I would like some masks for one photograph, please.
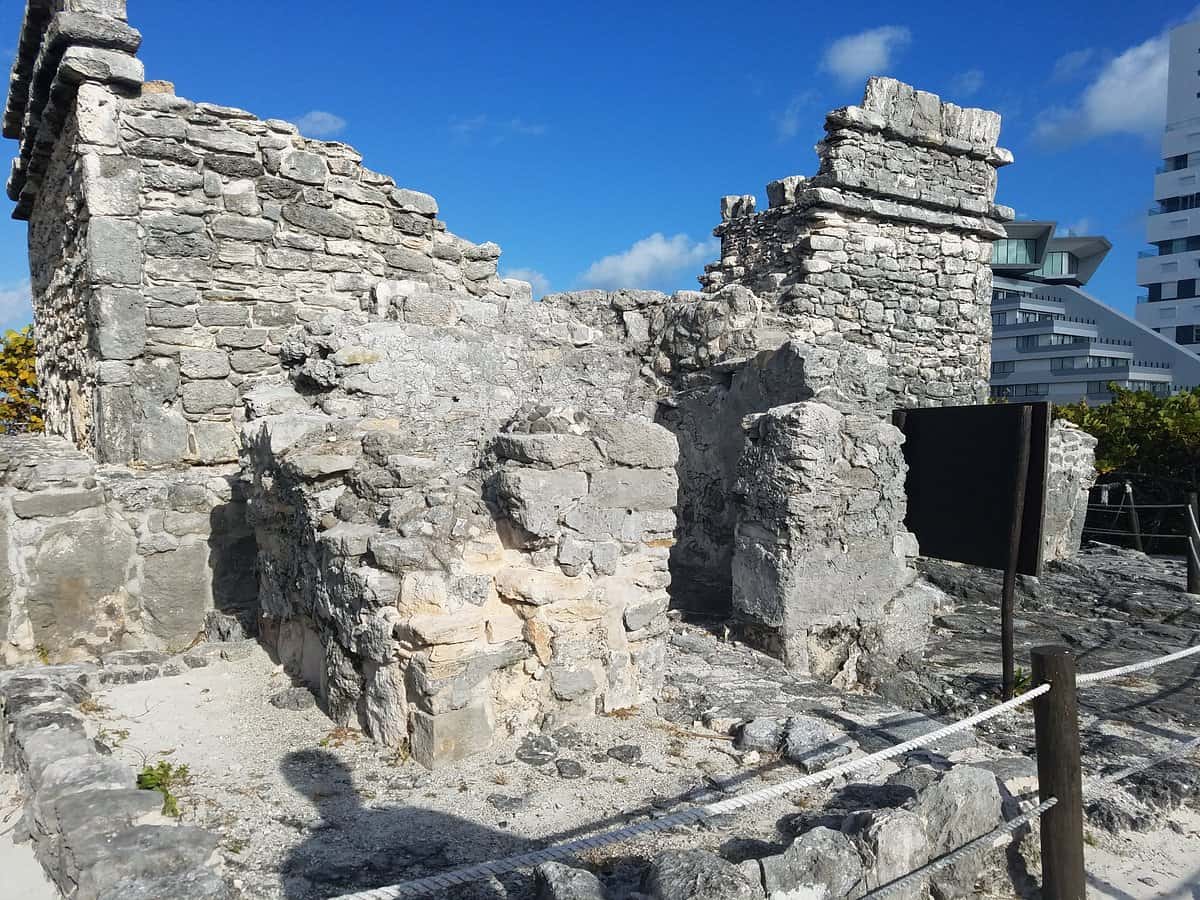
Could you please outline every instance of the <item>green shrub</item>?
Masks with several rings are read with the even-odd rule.
[[[187,765],[174,766],[166,761],[160,761],[157,765],[144,767],[137,777],[137,785],[138,789],[158,791],[163,797],[162,814],[178,819],[181,814],[178,805],[178,799],[173,791],[187,785],[191,779],[190,772]]]

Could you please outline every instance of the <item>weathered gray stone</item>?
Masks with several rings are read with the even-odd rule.
[[[812,892],[804,895],[842,898],[851,896],[863,877],[863,861],[854,844],[847,836],[828,828],[817,827],[797,837],[784,853],[762,859],[763,884],[769,896],[805,891]]]
[[[494,719],[490,700],[477,701],[461,709],[433,715],[417,710],[412,713],[412,728],[410,734],[410,744],[413,757],[422,764],[431,768],[469,756],[490,745],[494,729]]]
[[[205,615],[212,602],[212,573],[209,566],[209,548],[204,539],[181,544],[177,550],[149,555],[144,561],[142,603],[146,628],[171,646],[182,647],[192,642],[205,629]]]
[[[762,887],[751,882],[738,867],[707,851],[697,850],[671,850],[658,854],[652,861],[645,879],[644,889],[656,900],[760,900],[764,896]]]
[[[673,509],[677,502],[678,478],[674,470],[639,470],[610,469],[597,473],[591,480],[589,500],[600,508],[623,508],[631,510],[664,510]]]
[[[1001,822],[1001,798],[994,773],[965,765],[958,765],[945,774],[942,779],[919,793],[914,811],[924,822],[930,857],[940,856],[994,829]],[[941,898],[965,897],[971,894],[978,872],[978,862],[969,858],[965,858],[934,874],[930,880],[934,896]]]
[[[605,900],[607,895],[598,878],[588,871],[567,866],[559,863],[551,862],[539,865],[535,871],[537,882],[537,900]]]
[[[107,284],[138,285],[142,278],[142,256],[137,224],[134,220],[114,218],[110,216],[96,216],[89,221],[87,232],[87,253],[93,276],[98,283]]]

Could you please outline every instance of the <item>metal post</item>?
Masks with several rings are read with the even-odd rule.
[[[1041,828],[1043,882],[1041,896],[1047,900],[1086,900],[1086,882],[1084,860],[1082,790],[1076,683],[1076,662],[1069,648],[1054,645],[1035,648],[1032,653],[1032,678],[1034,685],[1049,683],[1051,690],[1034,701],[1035,731],[1040,800],[1055,798],[1058,802],[1042,815]]]
[[[1140,527],[1139,519],[1134,501],[1132,484],[1126,481],[1125,486],[1126,499],[1129,501],[1129,510],[1130,522],[1135,548],[1140,552],[1144,552],[1144,547]]]
[[[1187,527],[1187,577],[1186,592],[1193,594],[1200,594],[1200,493],[1194,492],[1188,492],[1186,500],[1185,516]]]
[[[1013,482],[1014,488],[1009,540],[1009,558],[1004,574],[1001,602],[1002,682],[1003,700],[1011,699],[1015,689],[1015,653],[1014,642],[1015,590],[1018,564],[1020,557],[1021,534],[1030,455],[1032,408],[1027,405],[1022,408],[1018,424],[1018,449]]]

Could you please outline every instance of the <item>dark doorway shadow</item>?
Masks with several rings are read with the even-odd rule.
[[[236,475],[225,478],[230,486],[231,500],[217,505],[210,511],[209,556],[212,578],[212,593],[214,609],[219,615],[209,628],[215,627],[216,633],[209,639],[231,640],[256,636],[259,610],[257,560],[258,548],[254,530],[248,520],[244,485]],[[234,621],[241,627],[241,636],[231,627]]]

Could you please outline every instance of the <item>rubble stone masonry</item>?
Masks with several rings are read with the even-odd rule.
[[[765,213],[743,196],[722,200],[721,257],[702,277],[703,292],[591,291],[532,300],[530,285],[497,276],[498,245],[472,243],[447,232],[434,199],[371,170],[348,145],[305,139],[291,124],[177,96],[167,82],[145,82],[123,0],[28,0],[3,125],[20,147],[8,186],[17,217],[28,220],[40,374],[50,437],[0,441],[0,663],[39,657],[70,660],[141,647],[176,650],[229,628],[254,634],[335,719],[437,766],[486,749],[497,730],[544,726],[656,701],[662,681],[668,605],[718,616],[795,668],[847,686],[858,681],[858,660],[920,655],[930,612],[910,565],[919,548],[903,527],[905,467],[890,413],[896,406],[980,402],[987,390],[991,245],[1011,211],[994,205],[996,170],[1012,158],[997,146],[997,115],[958,107],[889,79],[871,79],[863,104],[830,113],[817,176],[772,182]],[[1061,456],[1079,474],[1088,448],[1076,440]]]

